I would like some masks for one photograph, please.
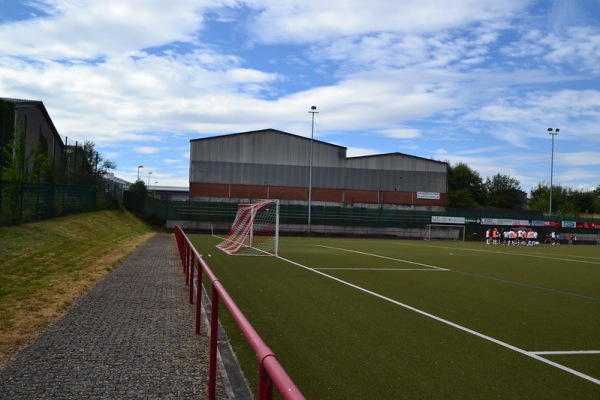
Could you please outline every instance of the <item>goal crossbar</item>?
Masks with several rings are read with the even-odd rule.
[[[248,204],[239,204],[236,217],[227,236],[222,242],[217,245],[219,249],[230,255],[277,255],[278,251],[279,235],[279,200],[265,200],[256,203]]]

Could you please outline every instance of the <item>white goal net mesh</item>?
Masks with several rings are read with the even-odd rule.
[[[236,217],[227,236],[217,247],[229,255],[276,256],[278,252],[279,236],[279,200],[265,200],[257,203],[249,204],[239,204]]]

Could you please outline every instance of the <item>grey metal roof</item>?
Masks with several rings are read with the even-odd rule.
[[[224,138],[231,138],[237,136],[246,136],[269,133],[280,135],[285,135],[303,140],[310,141],[311,138],[271,128],[265,129],[250,131],[220,135],[211,136],[202,138],[192,139],[191,138],[190,142],[203,141],[212,140],[216,140]],[[346,147],[337,145],[327,142],[312,138],[312,141],[320,143],[326,145],[337,147],[343,149],[347,149]]]

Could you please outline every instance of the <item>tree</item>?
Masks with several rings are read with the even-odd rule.
[[[569,188],[565,188],[559,185],[553,185],[552,192],[553,208],[552,212],[558,214],[575,216],[579,214],[587,214],[600,212],[600,185],[595,189],[591,191],[574,190]],[[549,209],[549,199],[550,191],[549,186],[544,182],[542,182],[530,192],[529,209],[540,210],[547,212]]]
[[[538,210],[543,211],[548,210],[549,206],[549,186],[544,182],[540,182],[537,186],[531,190],[529,197],[528,208],[531,210]]]
[[[487,195],[487,205],[491,207],[506,209],[520,209],[525,205],[526,199],[520,187],[520,184],[518,180],[507,175],[497,174],[490,179],[488,176],[484,185]]]
[[[112,161],[103,158],[95,148],[95,142],[85,140],[83,147],[83,155],[87,163],[89,169],[89,173],[95,176],[104,174],[110,170],[116,169],[117,165]]]
[[[470,208],[480,206],[485,204],[486,196],[485,190],[483,185],[483,181],[479,173],[472,169],[465,163],[459,162],[454,166],[450,166],[448,174],[448,206],[457,207],[468,207]]]
[[[536,188],[531,191],[528,207],[530,209],[542,211],[546,212],[549,211],[550,195],[550,187],[544,182],[540,182]],[[568,196],[568,190],[559,185],[553,185],[552,190],[552,213],[562,213]]]
[[[476,208],[480,205],[475,201],[471,192],[467,189],[457,189],[449,191],[447,198],[447,206],[466,208]]]
[[[564,215],[570,215],[575,216],[579,214],[585,214],[594,213],[596,210],[596,204],[597,196],[595,191],[574,190],[570,189],[567,192],[567,197],[564,204],[561,208],[561,213]]]
[[[593,207],[593,211],[590,212],[596,213],[600,213],[600,185],[598,185],[598,187],[593,191],[595,199],[594,198]]]
[[[13,140],[7,142],[3,149],[4,155],[5,165],[3,169],[3,174],[2,179],[6,181],[17,182],[23,182],[29,179],[29,174],[28,167],[31,157],[26,154],[26,143],[25,130],[23,125],[20,125]]]
[[[147,196],[148,194],[148,190],[146,185],[144,181],[139,179],[137,181],[130,185],[129,190],[130,193],[134,195],[138,198],[143,198]]]
[[[32,164],[31,179],[33,181],[50,183],[55,181],[55,167],[50,159],[48,155],[48,143],[46,139],[40,138],[38,145],[33,149],[32,154],[33,160]]]

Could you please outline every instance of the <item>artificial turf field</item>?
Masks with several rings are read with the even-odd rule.
[[[190,239],[306,397],[312,399],[600,399],[600,246],[541,245],[533,247],[511,247],[474,242],[438,242],[365,239],[280,237],[279,257],[230,257],[214,247],[220,239],[207,235],[191,235]],[[256,359],[223,310],[220,316],[249,381],[256,385]]]

